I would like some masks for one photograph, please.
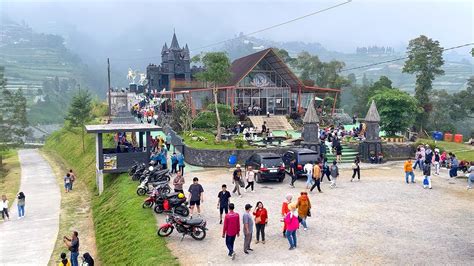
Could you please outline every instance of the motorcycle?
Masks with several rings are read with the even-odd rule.
[[[165,181],[170,181],[171,178],[169,174],[169,170],[165,169],[162,170],[158,167],[156,167],[150,166],[149,169],[148,169],[144,171],[143,172],[140,177],[139,180],[141,183],[146,177],[151,182],[162,181],[167,180]]]
[[[144,171],[146,171],[146,164],[144,163],[136,165],[135,165],[129,170],[129,174],[132,178],[132,180],[139,180],[142,175],[143,175]]]
[[[171,188],[168,183],[168,181],[150,182],[149,183],[148,178],[145,178],[140,184],[137,188],[137,192],[136,190],[137,195],[142,196],[146,194],[151,190],[155,189],[155,187],[159,194],[166,194],[170,193],[171,189]]]
[[[154,188],[148,198],[145,199],[142,205],[142,208],[152,208],[159,195],[160,195],[158,190],[156,189],[158,188]]]
[[[175,227],[177,231],[183,235],[181,241],[183,240],[186,235],[191,235],[192,238],[196,240],[203,240],[206,236],[206,221],[201,218],[194,218],[188,219],[172,213],[168,215],[165,223],[161,225],[156,234],[161,237],[167,237],[174,231]]]
[[[180,194],[176,192],[165,195],[159,195],[156,199],[154,203],[155,207],[154,206],[154,211],[159,214],[160,213],[167,212],[171,212],[181,216],[187,217],[189,214],[189,209],[187,206],[186,198],[184,197],[180,199],[178,196]]]

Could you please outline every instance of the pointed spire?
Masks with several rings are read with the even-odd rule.
[[[184,48],[186,52],[190,53],[189,52],[189,49],[187,44],[186,42],[185,48]]]
[[[166,41],[162,49],[162,53],[168,50],[167,44]]]
[[[303,123],[312,123],[316,124],[319,123],[319,118],[317,114],[316,110],[314,106],[314,94],[307,109],[306,113],[303,119]]]
[[[170,47],[170,49],[180,49],[178,41],[175,33],[173,33],[173,36],[172,41]]]
[[[370,106],[366,116],[365,119],[366,122],[380,122],[380,117],[376,106],[375,101],[372,101],[371,105]]]

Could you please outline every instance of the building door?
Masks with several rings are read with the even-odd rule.
[[[267,112],[271,114],[274,114],[274,110],[275,104],[274,98],[267,98]]]
[[[266,115],[267,109],[267,99],[265,98],[260,98],[260,107],[262,108],[261,113],[261,115]]]

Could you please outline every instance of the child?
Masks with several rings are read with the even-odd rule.
[[[337,177],[339,176],[338,166],[337,165],[337,161],[335,160],[334,159],[333,164],[330,169],[331,177],[332,177],[330,187],[332,188],[336,188],[337,184],[336,186]]]
[[[426,190],[427,186],[430,189],[432,189],[431,180],[431,176],[430,178],[431,172],[431,165],[429,161],[427,159],[424,164],[423,171],[423,175],[425,176],[425,180],[423,182],[423,186]]]
[[[378,154],[377,160],[378,164],[384,163],[383,162],[383,155],[380,151]]]
[[[8,206],[9,202],[7,198],[6,199],[6,195],[2,195],[2,201],[0,206],[2,211],[2,216],[3,220],[7,220],[4,218],[7,217],[9,221],[10,220],[8,210]]]
[[[61,259],[61,263],[60,261],[59,266],[71,266],[71,264],[69,260],[67,258],[66,253],[61,253],[60,257]]]

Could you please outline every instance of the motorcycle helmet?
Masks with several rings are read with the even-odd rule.
[[[178,196],[179,199],[181,199],[185,198],[185,195],[183,193],[179,193]]]

